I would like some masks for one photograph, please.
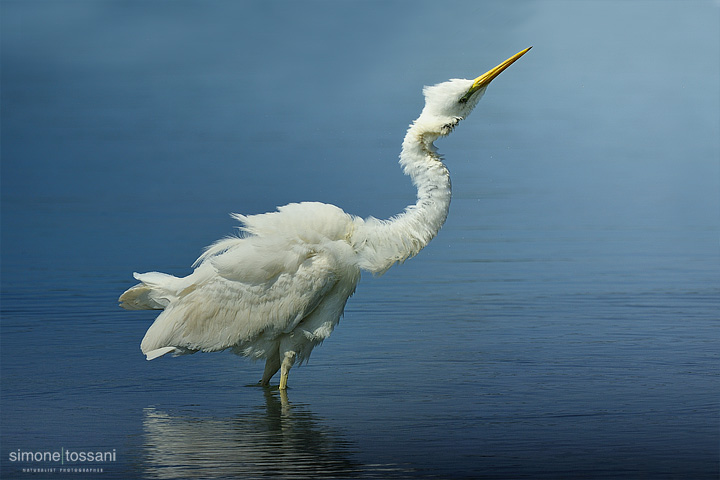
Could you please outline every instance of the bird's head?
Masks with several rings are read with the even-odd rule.
[[[420,116],[414,124],[422,126],[426,134],[433,134],[437,136],[443,136],[449,134],[458,123],[469,115],[485,92],[489,83],[508,67],[528,51],[531,47],[523,50],[482,75],[472,80],[464,79],[453,79],[433,86],[425,87],[423,91],[425,98],[425,106]]]

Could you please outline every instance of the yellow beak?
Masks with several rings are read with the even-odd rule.
[[[476,78],[473,83],[473,84],[466,94],[462,97],[460,101],[463,102],[467,101],[472,95],[483,87],[487,86],[492,80],[508,67],[531,49],[533,47],[528,47],[511,57],[492,69]]]

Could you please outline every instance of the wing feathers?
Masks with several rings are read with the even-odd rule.
[[[346,276],[353,285],[357,282],[359,272],[348,240],[354,227],[354,219],[335,206],[316,203],[304,203],[281,206],[277,212],[250,216],[234,215],[241,223],[246,236],[222,239],[209,247],[197,260],[195,273],[180,279],[152,275],[137,277],[151,288],[157,288],[154,284],[162,284],[161,290],[167,291],[168,304],[147,332],[141,346],[142,350],[150,359],[171,352],[181,354],[196,351],[215,351],[231,348],[262,356],[254,342],[265,345],[265,341],[290,332],[323,302],[339,281]]]
[[[230,276],[220,268],[212,279],[180,296],[166,308],[147,332],[141,347],[145,354],[164,347],[179,347],[192,351],[216,351],[250,342],[261,335],[274,336],[292,331],[309,313],[313,311],[337,282],[337,277],[327,256],[312,255],[299,264],[294,272],[283,272],[261,283],[242,282]]]

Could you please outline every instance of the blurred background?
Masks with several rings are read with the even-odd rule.
[[[1,463],[3,479],[22,475],[27,465],[9,461],[10,451],[67,448],[117,450],[117,461],[103,466],[102,478],[321,478],[718,478],[718,314],[720,287],[720,4],[716,1],[335,1],[1,1],[1,105]],[[262,366],[226,353],[145,362],[138,344],[157,312],[127,312],[117,308],[116,297],[134,283],[131,272],[157,270],[185,276],[204,246],[234,231],[228,213],[258,214],[294,201],[324,201],[360,216],[389,217],[415,201],[415,191],[396,163],[403,134],[423,107],[422,87],[452,78],[474,78],[530,44],[535,48],[493,82],[474,114],[438,145],[452,174],[454,194],[449,219],[437,238],[418,256],[380,278],[364,277],[334,335],[314,352],[310,363],[294,370],[288,394],[248,387],[260,378]]]

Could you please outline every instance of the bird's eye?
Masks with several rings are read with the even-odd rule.
[[[469,100],[473,93],[474,92],[469,91],[463,95],[458,101],[459,104],[465,104]]]

